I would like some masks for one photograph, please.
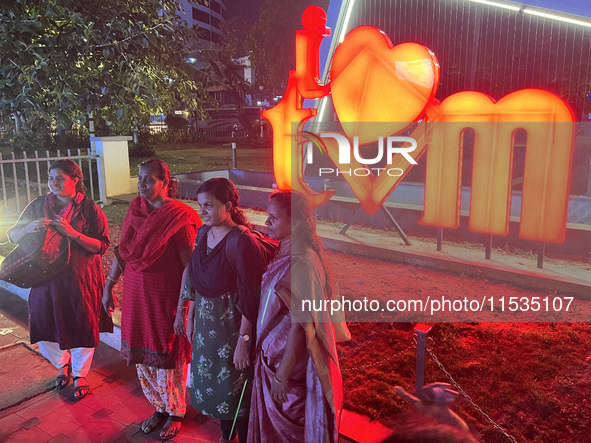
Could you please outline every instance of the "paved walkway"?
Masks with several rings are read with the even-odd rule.
[[[0,411],[0,441],[25,443],[64,442],[87,443],[136,442],[160,440],[157,430],[147,436],[140,431],[139,424],[153,413],[153,409],[142,393],[134,366],[128,367],[117,351],[102,343],[96,351],[92,369],[87,379],[92,388],[91,394],[79,402],[73,401],[73,389],[72,384],[59,392],[54,389],[37,395],[19,404]],[[26,301],[0,288],[0,331],[13,331],[1,336],[3,346],[14,346],[14,342],[28,343],[27,310]],[[180,433],[172,442],[219,442],[220,433],[218,422],[203,416],[190,407]],[[16,362],[0,360],[0,386],[9,386],[13,382],[4,368]],[[32,369],[23,364],[21,371],[28,374]]]
[[[45,375],[45,385],[34,391],[33,397],[0,411],[0,442],[37,443],[51,442],[98,443],[148,442],[159,441],[159,429],[145,436],[139,429],[141,422],[155,412],[143,395],[134,367],[128,367],[117,351],[102,342],[96,350],[91,371],[87,379],[92,389],[90,395],[79,401],[74,401],[72,384],[58,392],[54,389],[48,389],[58,372],[52,367],[42,367],[41,379]],[[38,360],[37,346],[29,346],[27,302],[16,295],[0,288],[0,350],[26,345],[33,358]],[[181,431],[171,442],[218,442],[220,437],[219,422],[202,415],[189,406]],[[343,417],[343,425],[348,425],[348,434],[354,438],[341,437],[341,443],[354,442],[378,442],[387,434],[388,430],[376,423],[370,423],[365,417],[347,412]],[[39,369],[21,360],[16,362],[4,357],[5,353],[0,352],[0,386],[7,387],[16,382],[6,368],[19,363],[19,380],[23,389],[29,388],[26,380],[39,377]]]

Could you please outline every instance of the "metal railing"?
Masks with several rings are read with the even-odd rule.
[[[18,158],[12,151],[9,159],[5,159],[0,151],[0,173],[2,202],[0,206],[0,212],[4,215],[18,215],[26,205],[39,196],[47,192],[49,188],[47,184],[49,166],[55,161],[66,158],[77,161],[83,173],[88,196],[98,203],[102,203],[105,197],[103,187],[98,184],[105,181],[99,175],[104,173],[104,169],[99,166],[99,155],[91,149],[86,149],[85,155],[79,148],[73,153],[69,148],[64,156],[58,149],[55,155],[45,150],[45,156],[41,157],[38,151],[34,152],[34,157],[29,157],[26,152],[22,152],[22,158]]]
[[[226,126],[221,127],[206,127],[196,128],[197,131],[201,133],[208,138],[229,138],[242,137],[246,135],[246,131],[240,126],[236,128]]]

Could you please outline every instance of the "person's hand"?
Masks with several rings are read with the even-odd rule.
[[[276,374],[271,381],[271,395],[272,399],[278,403],[284,403],[288,400],[286,391],[287,383],[280,383],[275,380]]]
[[[188,321],[186,327],[186,336],[189,342],[189,343],[193,343],[194,324],[192,319]]]
[[[78,237],[81,233],[77,231],[62,217],[58,217],[54,222],[53,225],[57,231],[67,237],[72,238]]]
[[[186,336],[186,322],[184,312],[184,310],[180,309],[181,310],[177,309],[177,312],[175,317],[174,326],[174,331],[176,335],[181,336]]]
[[[237,370],[243,370],[250,366],[250,351],[248,345],[248,343],[243,340],[239,338],[236,347],[234,354],[233,361],[234,365]]]
[[[51,221],[45,218],[41,218],[30,223],[23,228],[23,232],[27,234],[35,233],[40,232],[46,229],[50,222]]]
[[[112,285],[110,285],[108,281],[104,289],[102,300],[102,304],[104,309],[110,317],[111,317],[114,310],[114,303],[112,293]]]

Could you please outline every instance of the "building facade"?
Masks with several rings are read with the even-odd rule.
[[[200,37],[202,46],[207,48],[211,42],[216,43],[220,42],[222,34],[221,25],[227,18],[227,12],[224,0],[198,0],[195,2],[190,2],[186,0],[181,0],[180,2],[185,14],[183,17],[189,26],[198,30]]]
[[[387,35],[394,45],[406,42],[415,42],[425,46],[434,52],[440,64],[440,82],[436,97],[440,101],[459,91],[474,90],[490,95],[495,101],[516,90],[528,88],[540,88],[556,93],[569,104],[578,123],[570,186],[571,194],[591,196],[591,18],[543,8],[529,4],[500,0],[344,0],[331,3],[331,9],[339,14],[333,29],[333,42],[326,58],[328,67],[339,37],[358,26],[367,25],[377,27]],[[515,192],[520,190],[525,156],[525,140],[517,138],[514,156],[513,179]],[[463,185],[468,187],[471,179],[471,140],[468,132],[464,153]],[[412,169],[403,181],[424,183],[424,161],[419,161],[419,166]],[[319,112],[325,122],[334,120],[335,113],[329,98]],[[325,67],[324,80],[329,81],[328,71]]]

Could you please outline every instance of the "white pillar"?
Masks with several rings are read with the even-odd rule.
[[[130,177],[129,155],[128,142],[134,139],[130,136],[113,136],[109,137],[90,137],[93,144],[99,157],[98,162],[99,184],[102,200],[104,205],[108,205],[108,197],[133,193],[132,192]]]

